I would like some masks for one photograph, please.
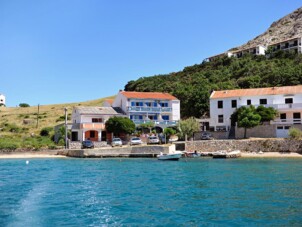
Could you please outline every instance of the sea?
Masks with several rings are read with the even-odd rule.
[[[286,158],[246,158],[236,159],[184,158],[179,161],[160,161],[151,158],[75,159],[61,158],[63,159],[0,159],[0,226],[132,226],[302,226],[302,159]]]

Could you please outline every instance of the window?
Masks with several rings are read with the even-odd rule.
[[[218,123],[223,123],[224,119],[223,121],[223,115],[218,115]]]
[[[301,113],[299,112],[295,113],[293,113],[293,118],[294,124],[300,124],[301,122]]]
[[[99,122],[103,122],[103,119],[101,118],[92,118],[92,122],[95,123]]]
[[[168,107],[168,103],[160,103],[160,106],[163,107]]]
[[[232,108],[237,108],[237,100],[232,100]]]
[[[249,98],[247,101],[247,105],[251,105],[251,100]]]
[[[223,102],[224,101],[220,100],[218,102],[218,107],[219,109],[223,108]]]
[[[260,105],[266,105],[267,103],[267,99],[260,99]]]
[[[290,128],[290,126],[284,126],[285,131],[286,130],[289,130]]]
[[[281,113],[280,116],[280,118],[282,122],[286,122],[286,113]]]
[[[162,118],[163,120],[167,120],[168,122],[169,118],[169,115],[163,115]]]
[[[292,104],[293,102],[293,98],[285,98],[285,104]]]
[[[153,105],[153,107],[157,107],[157,102],[154,102]]]
[[[145,103],[147,107],[151,107],[151,102],[147,102]]]

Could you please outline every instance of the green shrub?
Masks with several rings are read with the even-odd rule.
[[[19,107],[30,107],[30,105],[26,103],[21,103],[20,102]]]
[[[3,137],[1,138],[0,139],[0,151],[1,149],[10,150],[14,150],[20,147],[20,142],[19,144],[18,138],[14,139],[15,138]]]
[[[59,118],[57,118],[56,122],[63,121],[65,121],[65,115],[60,116]],[[71,120],[71,114],[69,114],[68,113],[67,120]]]
[[[292,127],[292,128],[289,129],[289,138],[292,139],[301,139],[302,137],[302,131],[300,129]]]
[[[53,131],[53,127],[44,127],[46,128],[42,128],[40,132],[40,135],[43,136],[50,136],[50,132]]]

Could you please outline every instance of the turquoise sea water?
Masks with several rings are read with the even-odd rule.
[[[14,159],[0,160],[0,226],[152,226],[302,226],[302,159],[249,159],[217,160],[206,158],[183,160],[177,162],[164,162],[153,159],[31,159],[27,166],[24,159]]]

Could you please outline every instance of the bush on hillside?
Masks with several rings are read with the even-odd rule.
[[[40,132],[40,135],[43,136],[50,136],[50,134],[53,130],[53,127],[44,127],[46,128],[42,128]]]
[[[21,103],[20,102],[19,107],[30,107],[30,105],[26,103]]]

